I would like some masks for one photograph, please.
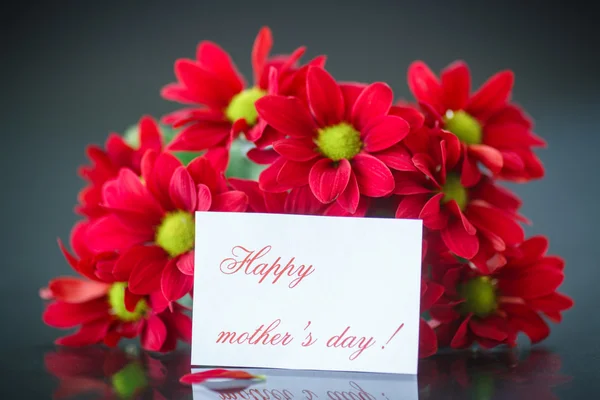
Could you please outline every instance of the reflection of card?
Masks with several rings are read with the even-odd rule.
[[[199,400],[356,400],[418,400],[417,376],[398,376],[364,373],[318,371],[248,370],[248,372],[267,376],[266,381],[252,383],[251,381],[232,381],[210,382],[193,386],[193,400]],[[194,373],[202,369],[193,369]]]
[[[195,276],[193,318],[192,365],[205,366],[253,367],[322,370],[379,372],[417,374],[422,228],[421,220],[326,217],[269,214],[200,212],[196,214]]]

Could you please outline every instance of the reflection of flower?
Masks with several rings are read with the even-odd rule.
[[[466,351],[449,354],[442,354],[420,361],[419,368],[419,383],[420,399],[434,398],[461,399],[467,397],[477,400],[506,399],[518,400],[523,399],[555,399],[550,389],[570,381],[571,377],[560,374],[561,362],[559,355],[542,349],[532,349],[529,353],[520,358],[513,350],[494,352],[476,352]]]
[[[111,349],[93,347],[77,349],[60,348],[45,354],[45,367],[48,372],[59,379],[59,386],[54,393],[53,399],[67,399],[91,393],[96,393],[104,398],[133,399],[141,399],[151,395],[153,399],[179,398],[190,393],[190,389],[178,383],[179,377],[189,371],[190,360],[188,351],[175,352],[160,358],[156,358],[145,353],[134,355],[117,348]]]

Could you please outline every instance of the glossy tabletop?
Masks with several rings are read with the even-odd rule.
[[[142,353],[134,346],[111,349],[103,347],[92,347],[77,349],[49,346],[19,351],[8,351],[3,361],[2,398],[49,399],[151,399],[290,400],[295,399],[370,400],[423,399],[566,399],[595,398],[600,378],[599,358],[597,353],[584,351],[563,353],[543,348],[531,348],[505,349],[486,353],[470,351],[443,353],[420,362],[418,377],[382,374],[281,370],[246,370],[255,374],[265,374],[266,381],[212,382],[191,387],[179,383],[179,377],[191,371],[188,347],[166,355]]]

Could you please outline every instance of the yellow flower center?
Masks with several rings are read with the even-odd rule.
[[[453,133],[463,142],[467,144],[480,144],[482,141],[482,128],[479,121],[464,111],[460,110],[456,111],[448,110],[443,118],[445,125],[445,129]]]
[[[496,289],[493,281],[488,276],[480,276],[472,279],[459,287],[459,292],[465,301],[460,306],[462,313],[472,313],[479,317],[485,317],[494,312],[497,307],[497,300]]]
[[[144,317],[149,308],[148,305],[144,299],[139,300],[133,312],[126,309],[125,302],[125,289],[127,286],[127,282],[117,282],[111,286],[108,292],[108,300],[113,314],[122,321],[133,322],[137,321]]]
[[[195,225],[193,215],[187,212],[179,210],[167,214],[159,226],[156,233],[155,242],[171,256],[175,257],[193,249],[195,236]]]
[[[267,94],[267,92],[257,87],[253,87],[242,91],[234,96],[225,110],[225,114],[229,121],[234,122],[240,119],[245,119],[248,126],[253,126],[256,122],[258,118],[258,114],[255,106],[255,102]]]
[[[351,159],[361,151],[363,144],[360,138],[360,133],[351,125],[345,122],[335,125],[319,129],[315,142],[322,154],[326,157],[334,161],[338,161],[342,159]]]
[[[464,210],[467,204],[468,200],[468,193],[466,188],[461,184],[459,175],[451,173],[447,175],[446,182],[442,189],[442,193],[444,193],[444,196],[442,200],[443,204],[447,203],[452,200],[456,201],[461,210]]]
[[[133,398],[134,395],[139,394],[140,391],[148,386],[148,380],[143,366],[138,362],[133,362],[128,364],[111,377],[112,386],[121,399],[128,399]]]

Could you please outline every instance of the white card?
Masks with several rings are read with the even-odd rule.
[[[418,386],[417,377],[408,375],[402,376],[394,375],[348,372],[311,371],[259,370],[245,370],[256,375],[263,375],[267,378],[263,381],[249,381],[213,380],[201,384],[193,385],[193,400],[318,400],[322,399],[341,400],[418,400]],[[203,369],[192,369],[192,372],[201,372]]]
[[[417,374],[418,353],[422,220],[306,216],[274,214],[198,212],[196,216],[195,275],[193,314],[192,366],[248,367]]]

